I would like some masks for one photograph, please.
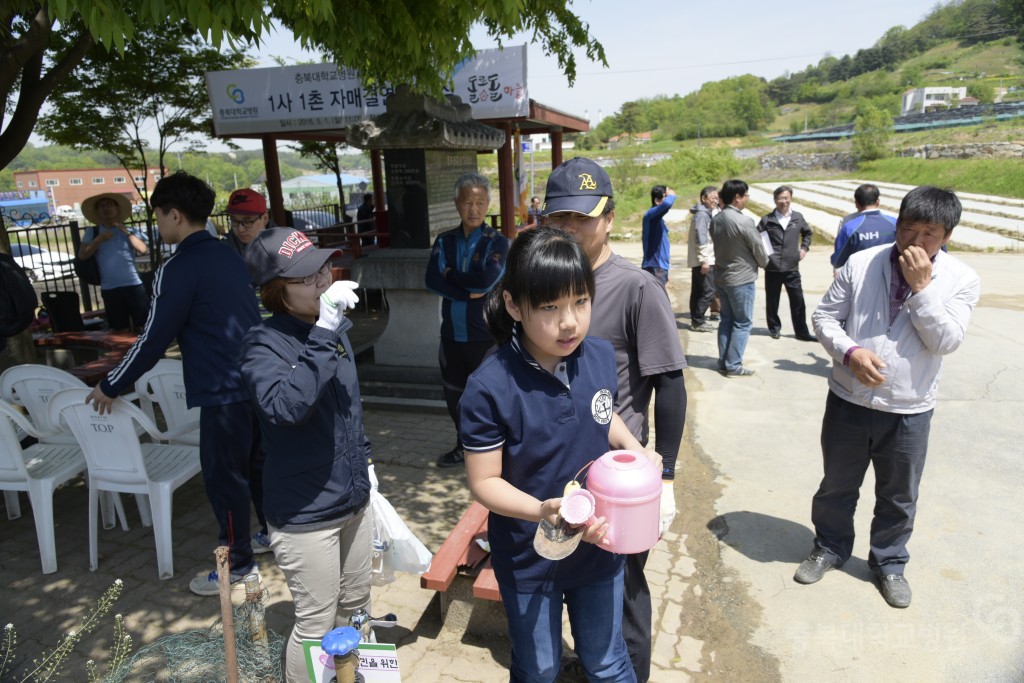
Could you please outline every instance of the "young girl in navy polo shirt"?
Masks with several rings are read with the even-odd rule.
[[[563,600],[567,605],[576,651],[590,681],[636,681],[621,630],[624,557],[600,548],[608,526],[601,517],[585,530],[581,545],[565,559],[551,562],[534,551],[533,540],[541,518],[556,525],[563,488],[585,465],[611,449],[644,450],[612,408],[617,386],[613,347],[603,340],[586,338],[595,286],[588,258],[569,234],[545,227],[521,233],[508,253],[505,277],[489,296],[486,310],[488,324],[501,347],[472,374],[460,403],[462,432],[469,485],[475,499],[491,511],[488,526],[492,565],[498,580],[512,640],[511,681],[554,681],[559,674],[561,655],[561,612]]]

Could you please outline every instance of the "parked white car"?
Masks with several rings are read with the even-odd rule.
[[[55,251],[50,251],[30,243],[12,243],[11,248],[12,255],[17,263],[24,269],[32,282],[47,280],[60,279],[74,275],[73,257],[65,252]]]

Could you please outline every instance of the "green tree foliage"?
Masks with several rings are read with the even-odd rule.
[[[855,120],[855,134],[852,141],[853,154],[860,161],[870,161],[884,158],[890,155],[889,143],[892,135],[893,118],[889,112],[878,108],[870,104],[865,104],[859,108],[859,113]]]
[[[622,132],[632,134],[641,132],[645,132],[650,128],[644,108],[641,102],[631,101],[623,104],[619,112],[615,116],[613,120],[616,127]]]
[[[909,30],[901,26],[890,28],[873,46],[839,58],[827,56],[805,70],[773,79],[767,86],[767,93],[775,104],[832,102],[844,97],[842,92],[829,86],[880,70],[892,70],[901,63],[928,50],[941,42],[955,39],[964,45],[993,40],[1008,34],[1016,35],[1024,45],[1024,0],[959,0],[936,5],[926,18]],[[934,64],[923,64],[905,69],[898,81],[889,85],[890,93],[897,94],[903,87],[920,85],[923,70],[949,67],[948,61]],[[877,96],[882,93],[857,93],[863,97]]]
[[[703,147],[691,147],[679,150],[668,160],[659,165],[658,170],[671,179],[674,185],[683,186],[714,184],[720,183],[729,178],[740,176],[745,169],[741,161],[735,158],[730,148],[726,149]]]
[[[167,152],[178,143],[194,150],[199,140],[198,136],[211,129],[211,117],[204,76],[205,72],[244,67],[249,63],[243,53],[230,49],[224,52],[210,47],[181,20],[144,29],[121,51],[111,51],[99,46],[93,47],[74,71],[58,85],[50,99],[51,111],[40,120],[37,129],[46,140],[78,150],[100,150],[110,155],[134,178],[132,171],[142,169],[148,177],[151,168],[160,172],[167,166]],[[156,151],[149,149],[147,139],[153,136],[157,142]],[[146,186],[136,182],[136,190],[145,197]]]
[[[744,136],[767,125],[774,119],[775,113],[763,79],[749,74],[720,81],[707,83],[697,92],[681,97],[660,97],[627,102],[617,114],[602,121],[592,134],[606,142],[610,137],[623,133],[654,131],[658,137],[680,140],[707,137]]]
[[[981,104],[990,104],[994,102],[995,98],[995,89],[994,85],[986,81],[977,81],[970,83],[967,87],[967,94],[971,97],[977,98]]]
[[[348,0],[231,0],[5,0],[0,7],[0,116],[5,127],[0,135],[0,169],[4,169],[26,144],[44,102],[96,44],[121,52],[145,30],[168,23],[184,22],[192,33],[218,47],[224,42],[245,47],[257,45],[275,19],[293,32],[302,46],[324,54],[338,63],[359,70],[366,82],[414,83],[417,89],[439,95],[449,80],[448,71],[474,52],[468,33],[479,22],[499,44],[522,30],[558,60],[571,85],[576,75],[576,50],[581,48],[587,59],[606,65],[603,47],[589,35],[589,27],[561,0],[535,0],[512,2],[501,0],[451,0],[447,2],[409,2],[405,0],[378,0],[370,4]]]

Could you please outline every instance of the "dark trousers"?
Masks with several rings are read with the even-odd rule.
[[[643,267],[642,269],[652,275],[663,285],[667,285],[669,277],[668,269],[653,267]]]
[[[439,359],[443,390],[447,407],[456,429],[458,446],[462,448],[458,404],[464,391],[469,375],[475,370],[494,347],[494,343],[489,341],[481,342],[458,342],[442,337],[439,349]]]
[[[652,644],[652,604],[650,590],[644,572],[649,553],[647,552],[626,555],[624,578],[624,595],[622,629],[628,652],[638,683],[646,683],[650,676]]]
[[[133,324],[135,330],[141,331],[144,327],[149,310],[149,301],[144,286],[140,284],[104,290],[101,290],[108,325],[113,330],[127,330]]]
[[[884,412],[855,405],[840,398],[830,391],[827,400],[821,435],[824,469],[824,476],[812,504],[812,520],[816,531],[815,545],[831,554],[841,563],[851,557],[854,540],[854,514],[861,486],[869,464],[873,466],[875,477],[875,507],[870,532],[869,566],[877,575],[902,574],[909,557],[906,545],[912,533],[921,478],[925,462],[932,411],[909,415]]]
[[[689,302],[689,307],[692,325],[703,325],[705,321],[705,315],[714,298],[714,267],[709,267],[707,274],[702,274],[700,266],[691,268],[691,286]]]
[[[778,333],[781,329],[781,320],[778,313],[781,295],[781,288],[785,286],[789,302],[794,332],[797,337],[810,337],[806,319],[806,308],[803,295],[800,274],[798,270],[786,271],[769,271],[765,270],[766,315],[769,332]]]
[[[250,502],[255,507],[261,529],[264,533],[268,530],[262,508],[264,455],[260,443],[257,418],[250,403],[246,401],[224,405],[202,407],[200,413],[200,457],[206,493],[219,526],[218,544],[230,546],[230,565],[232,573],[246,573],[254,564],[251,542],[250,515]]]

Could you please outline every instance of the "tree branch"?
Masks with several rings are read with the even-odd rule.
[[[36,36],[31,43],[34,47],[33,52],[26,46],[20,52],[23,62],[14,64],[14,74],[20,73],[22,78],[17,105],[7,127],[0,134],[0,169],[5,168],[23,149],[35,127],[42,105],[56,87],[83,59],[94,43],[93,37],[84,31],[64,56],[41,78],[43,56],[50,39],[52,29],[47,27],[44,35]],[[42,31],[39,21],[45,10],[41,10],[29,34],[36,30]],[[10,92],[9,88],[0,89],[0,97],[5,99]],[[12,59],[18,51],[12,50]]]

